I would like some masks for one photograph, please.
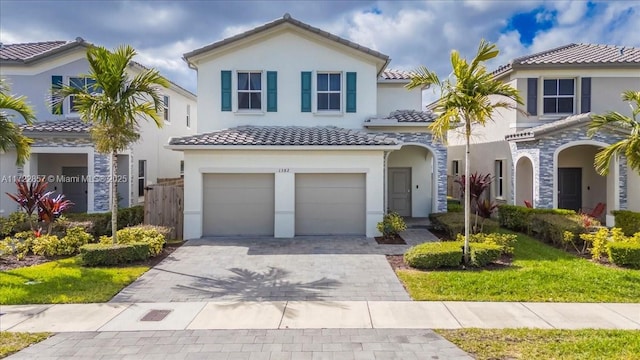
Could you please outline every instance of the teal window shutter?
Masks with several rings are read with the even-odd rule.
[[[312,73],[304,70],[301,74],[301,112],[311,112],[311,98],[312,92],[311,85]]]
[[[51,88],[53,93],[51,97],[51,110],[52,114],[57,115],[63,115],[63,105],[62,100],[59,96],[55,94],[56,91],[61,89],[63,85],[63,77],[61,76],[54,75],[51,80],[52,84]]]
[[[267,71],[267,112],[277,112],[277,71]]]
[[[346,72],[346,113],[356,113],[356,96],[357,72]]]
[[[221,111],[232,111],[232,72],[224,69],[221,73]]]

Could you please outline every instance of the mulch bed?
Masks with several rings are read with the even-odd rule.
[[[399,235],[397,235],[393,238],[377,237],[375,237],[375,239],[378,244],[387,245],[406,245],[406,243],[403,238]]]
[[[403,255],[386,255],[387,260],[394,271],[400,270],[404,270],[429,271],[436,271],[440,272],[465,269],[470,271],[489,270],[498,270],[508,268],[512,266],[513,257],[509,255],[502,255],[500,259],[495,262],[488,265],[482,268],[465,268],[461,267],[453,268],[447,268],[428,270],[423,270],[414,268],[405,263]]]

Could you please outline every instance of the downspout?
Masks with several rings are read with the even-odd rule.
[[[383,213],[387,215],[388,205],[388,158],[391,152],[392,151],[386,151],[384,152],[383,161],[384,173],[383,184],[384,194],[383,209]]]

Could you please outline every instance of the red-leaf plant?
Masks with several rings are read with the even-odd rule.
[[[47,226],[47,233],[50,234],[52,229],[53,223],[62,213],[64,211],[71,207],[74,204],[69,200],[65,200],[64,195],[60,194],[54,198],[47,196],[40,199],[38,208],[38,212],[39,220],[44,222]]]
[[[37,209],[38,221],[43,222],[47,225],[47,233],[50,234],[53,223],[60,215],[74,204],[70,201],[64,199],[64,195],[60,194],[54,198],[50,198],[53,192],[46,192],[48,184],[44,179],[39,179],[38,181],[30,184],[23,180],[16,181],[17,190],[17,194],[6,194],[14,201],[27,213],[31,230],[40,235],[40,228],[36,232],[33,222],[30,220],[33,214]]]
[[[482,195],[490,186],[493,179],[490,174],[483,175],[482,173],[475,172],[470,175],[470,196],[472,200],[476,200],[480,199]],[[461,192],[463,196],[464,194],[465,182],[466,178],[464,174],[460,178],[455,180],[461,187]]]

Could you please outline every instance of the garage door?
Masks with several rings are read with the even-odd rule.
[[[274,229],[274,174],[205,174],[203,181],[203,236],[240,235],[273,235]]]
[[[332,234],[365,235],[365,174],[296,174],[295,205],[295,235],[327,235]]]

